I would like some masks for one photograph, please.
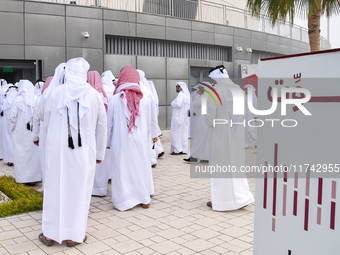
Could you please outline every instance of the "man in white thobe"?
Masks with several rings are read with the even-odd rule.
[[[13,146],[12,135],[8,124],[9,122],[9,117],[12,104],[18,92],[18,87],[11,84],[9,84],[9,86],[4,98],[2,102],[1,109],[4,119],[2,124],[3,130],[2,138],[3,146],[3,160],[8,163],[6,164],[9,166],[13,166],[14,159],[13,156]]]
[[[162,134],[158,125],[157,110],[157,102],[155,97],[152,91],[152,88],[148,86],[150,85],[145,77],[145,73],[141,70],[136,70],[139,74],[140,78],[140,84],[139,82],[144,97],[148,98],[151,104],[151,131],[154,136],[152,137],[158,137]],[[151,152],[151,166],[154,167],[157,165],[157,157],[155,149],[154,143],[153,143],[150,148],[151,149],[150,154]],[[154,194],[152,190],[151,195]]]
[[[93,189],[92,191],[92,195],[95,196],[103,197],[107,195],[107,190],[109,173],[111,170],[111,160],[109,152],[107,148],[105,155],[105,158],[102,163],[96,166]],[[87,74],[87,80],[88,82],[95,90],[99,92],[102,98],[104,106],[107,111],[108,108],[108,98],[105,91],[103,87],[102,80],[100,74],[96,71],[89,71]]]
[[[7,81],[4,79],[0,79],[0,113],[2,112],[1,109],[1,103],[7,90],[8,86]],[[0,134],[3,133],[3,125],[4,119],[3,114],[0,114]],[[3,159],[3,141],[0,141],[0,160]]]
[[[48,77],[45,82],[41,91],[41,95],[37,98],[33,118],[34,123],[33,125],[32,140],[35,145],[39,146],[40,160],[41,167],[42,171],[42,183],[44,189],[45,177],[44,179],[45,165],[45,151],[46,131],[43,126],[44,116],[44,111],[46,102],[49,96],[54,89],[56,87],[63,83],[64,77],[65,67],[66,63],[61,63],[55,68],[55,72],[53,77]]]
[[[183,82],[178,82],[176,85],[176,91],[179,95],[172,101],[171,105],[173,108],[171,124],[170,141],[170,147],[171,155],[175,155],[186,154],[188,151],[188,137],[189,121],[190,99],[190,93],[188,90],[187,85]]]
[[[191,147],[189,153],[189,158],[183,160],[187,162],[197,162],[197,160],[207,163],[209,158],[209,138],[210,128],[206,125],[205,120],[205,116],[201,114],[202,98],[204,93],[203,89],[203,85],[197,85],[197,89],[192,97],[191,113],[190,120],[192,140],[191,141]]]
[[[256,110],[257,108],[257,97],[255,93],[255,88],[251,85],[250,84],[244,86],[245,91],[246,95],[245,100],[245,119],[246,123],[245,134],[245,148],[247,148],[255,144],[256,146],[257,138],[255,134],[255,124],[251,122],[251,120],[255,120],[256,115],[250,111],[250,110],[248,106],[248,101],[249,91],[251,91],[253,106]],[[248,120],[249,122],[250,120],[250,125],[248,125]]]
[[[86,82],[89,65],[84,58],[75,58],[68,61],[65,68],[65,84],[57,86],[46,101],[44,119],[44,126],[47,130],[46,134],[45,167],[45,180],[42,222],[42,232],[39,236],[39,240],[47,245],[53,245],[54,241],[61,243],[64,239],[69,248],[84,242],[87,238],[85,234],[96,165],[104,159],[105,155],[107,128],[106,114],[101,95]]]
[[[33,125],[33,114],[36,97],[34,94],[34,86],[29,80],[20,80],[18,84],[18,92],[11,107],[9,118],[9,127],[12,133],[13,145],[13,151],[15,170],[15,178],[17,183],[26,183],[33,186],[35,182],[41,181],[41,170],[39,158],[39,149],[32,142],[31,138]]]
[[[211,191],[211,201],[206,204],[212,206],[212,210],[221,211],[235,210],[246,206],[254,201],[253,196],[249,189],[248,182],[245,173],[240,173],[240,167],[245,165],[244,134],[244,126],[241,124],[235,124],[231,127],[230,123],[242,122],[243,115],[233,115],[233,99],[230,89],[240,88],[231,81],[224,66],[218,66],[210,71],[209,77],[216,83],[215,89],[220,97],[223,105],[213,103],[215,102],[208,96],[207,105],[206,124],[211,127],[210,134],[210,140],[209,165],[216,167],[235,167],[237,171],[235,173],[231,172],[212,174],[210,179]],[[214,124],[215,119],[227,120],[228,124]]]
[[[42,181],[43,185],[42,185],[44,188],[44,162],[45,158],[44,151],[45,132],[44,128],[40,128],[41,124],[43,121],[43,119],[40,119],[42,114],[43,117],[44,110],[43,95],[39,95],[36,100],[33,115],[33,122],[32,139],[33,143],[37,146],[39,146],[39,153],[40,163],[42,174]],[[41,90],[40,93],[43,93],[46,88],[47,87],[48,87],[53,77],[48,77]]]
[[[104,89],[108,99],[108,101],[109,103],[112,97],[117,83],[117,80],[110,70],[107,70],[101,74],[101,77]],[[112,161],[111,157],[106,156],[106,160],[105,158],[106,163],[105,164],[111,169],[110,165],[112,164],[111,161]],[[111,170],[109,170],[108,173],[108,179],[111,179]],[[110,106],[111,105],[107,106],[110,107]]]
[[[111,183],[112,193],[112,201],[115,208],[121,211],[128,210],[141,203],[147,209],[151,200],[150,193],[153,189],[152,171],[150,163],[150,150],[152,141],[157,137],[152,134],[151,125],[151,114],[152,108],[151,101],[144,95],[140,86],[139,87],[140,78],[139,74],[133,66],[129,65],[121,70],[114,94],[110,102],[108,113],[108,147],[112,147],[110,151],[112,159],[112,179]]]
[[[160,129],[159,125],[157,125],[157,129],[158,129],[157,133],[159,138],[158,139],[154,144],[154,149],[156,154],[158,158],[162,157],[164,154],[164,149],[161,142],[160,137],[161,136],[163,135]],[[149,90],[151,91],[153,95],[155,100],[157,116],[159,116],[159,99],[157,91],[153,82],[154,81],[148,81],[149,86]]]

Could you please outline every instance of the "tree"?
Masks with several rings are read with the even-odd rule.
[[[251,11],[252,15],[258,17],[262,14],[268,17],[271,21],[273,26],[274,26],[277,20],[281,20],[285,21],[288,17],[290,23],[293,24],[295,14],[302,16],[308,17],[308,30],[310,46],[311,52],[318,51],[320,50],[320,23],[321,15],[324,14],[328,17],[334,14],[338,14],[340,9],[340,0],[247,0],[247,8]]]

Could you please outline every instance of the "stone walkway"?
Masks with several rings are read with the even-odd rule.
[[[157,168],[153,168],[155,188],[155,194],[152,199],[149,209],[144,209],[140,206],[124,212],[120,212],[112,207],[110,191],[108,196],[103,198],[92,197],[87,228],[88,239],[85,243],[69,249],[65,243],[59,244],[55,243],[52,247],[47,247],[38,240],[38,236],[41,231],[41,224],[42,212],[38,211],[4,218],[0,218],[0,254],[29,254],[33,255],[44,254],[66,255],[87,254],[127,254],[131,255],[146,254],[237,254],[252,255],[254,208],[253,204],[237,211],[225,212],[217,212],[206,206],[206,202],[210,199],[210,188],[208,179],[190,179],[190,165],[181,160],[187,156],[171,156],[169,151],[170,145],[169,141],[170,135],[169,131],[165,131],[161,139],[166,153],[158,162]],[[255,148],[246,149],[246,165],[254,165],[256,160],[256,152]],[[4,162],[0,160],[0,175],[14,175],[13,167],[8,167]],[[253,194],[255,190],[255,179],[249,177],[249,184]]]

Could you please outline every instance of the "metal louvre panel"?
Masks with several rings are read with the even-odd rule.
[[[178,42],[173,42],[156,40],[152,40],[133,38],[118,37],[110,36],[106,36],[106,54],[129,55],[153,56],[158,57],[182,58],[197,59],[207,60],[222,61],[228,61],[228,47],[215,46],[211,45],[203,45],[193,44]]]

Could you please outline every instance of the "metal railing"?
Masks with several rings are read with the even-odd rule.
[[[285,22],[278,22],[273,26],[268,18],[262,15],[260,18],[252,17],[249,11],[222,4],[211,2],[207,0],[74,0],[35,0],[38,1],[49,2],[66,4],[75,3],[78,5],[87,6],[92,6],[113,9],[147,13],[176,17],[185,19],[202,21],[242,28],[258,31],[281,36],[307,43],[309,43],[308,30],[305,28]],[[326,49],[330,48],[330,43],[323,37],[321,37],[320,45],[322,49]]]

